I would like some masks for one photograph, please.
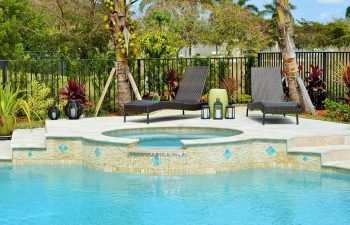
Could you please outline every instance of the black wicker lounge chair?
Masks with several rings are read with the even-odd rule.
[[[262,111],[263,115],[263,126],[265,123],[265,114],[283,114],[285,117],[285,114],[296,114],[296,123],[299,124],[299,120],[298,115],[301,111],[301,107],[300,103],[294,102],[288,102],[284,101],[284,96],[283,89],[282,85],[280,68],[252,68],[251,74],[252,98],[252,102],[247,104],[247,110],[246,115],[248,118],[248,111],[258,110]]]
[[[126,117],[128,113],[147,113],[147,123],[149,123],[149,113],[160,110],[165,109],[183,110],[183,116],[185,110],[193,111],[202,109],[201,108],[200,98],[203,92],[206,80],[208,73],[208,67],[204,66],[199,67],[187,67],[183,78],[181,82],[176,96],[173,102],[169,102],[165,101],[157,102],[147,100],[143,100],[133,101],[124,105],[124,122],[126,122]]]

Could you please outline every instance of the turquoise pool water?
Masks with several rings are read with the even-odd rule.
[[[180,148],[184,145],[181,142],[181,140],[207,139],[225,137],[231,136],[232,135],[221,134],[193,132],[185,132],[177,133],[169,132],[166,132],[162,133],[138,133],[121,135],[118,137],[122,137],[134,139],[138,139],[140,140],[138,144],[139,147],[150,148],[154,147],[159,148],[171,147],[174,148]]]
[[[7,225],[17,224],[26,225],[88,225],[93,224],[110,225],[114,224],[123,225],[148,225],[152,224],[171,225],[190,225],[194,224],[205,225],[218,225],[241,224],[247,225],[264,224],[335,225],[350,224],[350,176],[325,174],[309,172],[282,170],[247,170],[235,173],[214,175],[188,176],[151,176],[125,175],[106,173],[78,167],[44,166],[20,166],[13,168],[0,168],[0,225]]]
[[[157,128],[135,129],[129,129],[113,131],[105,132],[104,135],[115,137],[134,139],[138,139],[140,140],[138,144],[139,147],[150,148],[163,148],[168,147],[175,148],[181,148],[183,145],[180,140],[208,139],[217,138],[228,137],[238,135],[242,133],[241,131],[228,129],[199,128],[184,128],[170,127],[168,128]]]

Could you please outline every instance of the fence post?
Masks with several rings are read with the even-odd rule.
[[[9,61],[2,60],[4,61],[0,61],[0,64],[2,72],[2,82],[4,86],[6,85],[7,81],[7,67],[6,69],[8,62]]]
[[[261,60],[260,62],[261,58],[261,53],[259,52],[257,56],[258,66],[259,67],[261,67]]]
[[[323,52],[323,79],[326,84],[327,84],[327,78],[328,80],[327,74],[328,76],[327,71],[327,52]]]

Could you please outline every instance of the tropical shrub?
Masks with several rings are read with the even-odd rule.
[[[234,94],[236,91],[236,83],[234,79],[229,77],[223,79],[220,85],[221,88],[226,89],[226,90],[228,94],[229,100],[232,101],[234,96]]]
[[[60,92],[60,97],[61,99],[76,100],[78,101],[85,106],[92,107],[92,103],[87,99],[85,91],[86,87],[87,86],[83,83],[76,83],[74,80],[70,79],[72,80],[68,80],[67,85],[62,88]]]
[[[350,121],[350,106],[347,104],[339,102],[336,102],[329,99],[327,99],[323,102],[326,110],[328,110],[328,114],[327,112],[326,116],[332,119],[335,119],[339,121],[343,121],[347,122]]]
[[[307,72],[308,76],[306,78],[307,85],[306,88],[311,99],[316,109],[322,109],[323,107],[323,102],[326,98],[326,84],[323,80],[323,70],[318,67],[320,66],[315,65],[311,65],[311,72]]]
[[[179,80],[177,76],[176,71],[174,68],[172,68],[168,70],[166,80],[168,88],[168,99],[169,101],[175,98],[177,91],[179,87]]]
[[[33,81],[32,82],[31,93],[27,98],[28,105],[36,117],[36,118],[40,120],[44,120],[47,116],[47,112],[49,107],[55,103],[54,99],[50,97],[51,89],[48,87],[43,83],[39,83],[39,82],[35,80]]]
[[[343,77],[344,85],[346,86],[347,90],[347,99],[346,97],[345,101],[348,105],[350,102],[350,63],[346,65],[343,72]]]
[[[238,93],[236,97],[237,101],[239,101],[241,103],[246,103],[250,102],[252,98],[251,95],[245,94],[243,94],[239,93],[239,95]]]

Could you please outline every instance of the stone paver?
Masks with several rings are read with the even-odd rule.
[[[12,160],[12,151],[10,147],[10,142],[12,141],[7,140],[5,141],[0,141],[0,160]]]
[[[46,148],[46,138],[45,136],[46,132],[45,128],[38,128],[34,129],[17,129],[13,132],[11,144],[11,148]]]

